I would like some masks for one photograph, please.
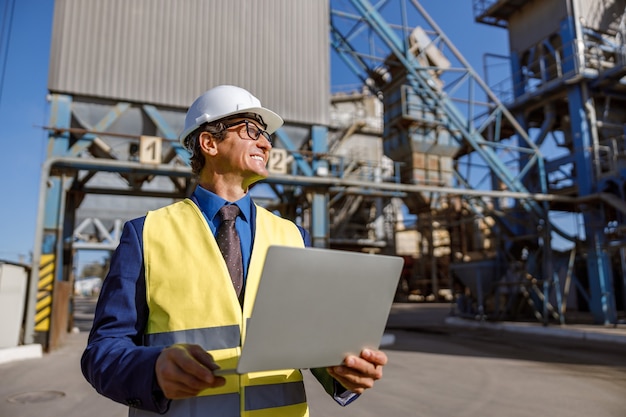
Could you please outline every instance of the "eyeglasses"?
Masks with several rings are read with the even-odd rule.
[[[224,124],[224,129],[228,129],[228,128],[242,124],[246,124],[246,132],[250,139],[255,141],[259,139],[261,135],[272,145],[273,141],[271,135],[266,131],[261,129],[253,123],[247,120],[242,120],[229,124]]]

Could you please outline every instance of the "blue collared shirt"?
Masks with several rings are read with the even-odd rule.
[[[241,245],[242,259],[244,271],[244,283],[247,276],[249,263],[252,251],[252,247],[255,232],[254,228],[256,212],[254,205],[250,197],[248,193],[244,197],[232,203],[239,207],[240,213],[235,222],[235,227],[239,235]],[[221,218],[218,214],[219,209],[223,206],[231,203],[210,191],[198,186],[190,198],[197,204],[206,220],[214,236],[215,236],[221,223]]]
[[[215,236],[222,220],[218,214],[219,209],[224,205],[231,204],[236,204],[240,210],[240,215],[236,218],[235,226],[240,238],[243,265],[244,269],[244,283],[247,276],[248,269],[252,251],[255,234],[256,208],[252,199],[249,194],[234,202],[229,202],[216,194],[199,186],[197,186],[190,199],[199,207],[209,226],[214,236]],[[303,239],[305,246],[311,247],[311,239],[309,234],[304,228],[297,226]]]

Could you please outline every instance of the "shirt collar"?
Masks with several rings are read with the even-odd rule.
[[[197,201],[200,209],[207,217],[211,221],[213,221],[219,210],[223,205],[232,204],[230,202],[210,191],[205,189],[198,185],[194,191],[193,194]],[[232,203],[237,205],[240,210],[240,214],[245,221],[249,222],[251,211],[251,199],[249,194],[245,194],[242,198]]]

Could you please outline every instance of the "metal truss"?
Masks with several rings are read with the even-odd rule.
[[[331,1],[331,43],[340,58],[372,93],[379,96],[389,106],[388,96],[400,89],[403,103],[401,118],[413,118],[412,124],[396,122],[386,108],[384,139],[388,153],[395,146],[414,146],[418,135],[437,137],[431,144],[440,145],[441,137],[452,138],[457,149],[454,153],[453,178],[445,186],[452,188],[464,199],[466,209],[476,217],[493,216],[503,240],[500,250],[505,252],[504,262],[512,270],[522,260],[530,278],[542,284],[534,284],[532,294],[541,288],[541,300],[538,315],[545,322],[556,316],[562,323],[565,309],[557,267],[561,261],[552,258],[551,240],[554,233],[573,243],[575,249],[580,243],[576,237],[556,224],[550,216],[552,198],[570,198],[572,206],[602,200],[602,194],[589,194],[578,197],[554,194],[549,181],[558,175],[558,170],[548,173],[547,160],[539,149],[549,130],[548,121],[531,136],[517,114],[513,113],[478,75],[417,0],[383,0],[376,2],[365,0]],[[614,309],[603,294],[589,295],[569,271],[566,282],[574,281],[581,293],[596,309],[605,311],[596,318],[600,321],[615,321]],[[492,1],[475,1],[475,13],[483,14],[496,3]],[[486,192],[480,199],[473,193],[488,190],[496,195],[490,198]],[[507,192],[530,197],[515,199],[506,198]],[[505,27],[505,20],[499,19],[487,23]],[[507,2],[506,6],[519,7],[524,1]],[[503,270],[495,269],[491,275],[502,275]],[[612,205],[618,209],[622,206],[611,199]],[[402,86],[396,86],[398,77],[402,77]],[[553,307],[550,300],[554,300],[557,305]],[[435,191],[430,195],[441,195]]]
[[[107,250],[111,251],[115,249],[119,243],[123,222],[127,219],[115,219],[111,230],[104,225],[103,221],[97,218],[86,218],[73,230],[74,249],[79,250],[91,249],[92,250]]]
[[[351,7],[345,7],[345,2],[332,2],[331,19],[331,43],[344,61],[375,94],[380,94],[390,81],[389,75],[394,69],[392,65],[399,66],[408,73],[408,93],[421,96],[424,105],[434,112],[444,113],[445,117],[437,121],[437,128],[448,130],[466,155],[459,157],[457,173],[460,180],[457,185],[461,193],[463,189],[483,188],[492,184],[484,184],[488,172],[494,174],[503,187],[509,191],[524,193],[531,192],[525,183],[527,176],[534,175],[540,180],[535,192],[546,192],[543,156],[527,133],[474,70],[417,1],[382,1],[374,5],[365,0],[352,0]],[[545,209],[532,200],[524,200],[521,205],[537,220],[546,218]],[[431,43],[421,45],[416,53],[409,40],[418,25]],[[435,48],[447,58],[446,66],[438,66],[427,57],[430,48]],[[512,166],[513,161],[524,161],[522,165]],[[401,11],[400,15],[390,15],[391,11]]]

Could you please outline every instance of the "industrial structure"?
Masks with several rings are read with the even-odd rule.
[[[626,1],[555,0],[551,1],[473,1],[476,21],[507,28],[509,32],[513,96],[507,106],[525,130],[534,133],[533,142],[548,156],[540,170],[527,174],[524,182],[531,191],[570,198],[544,204],[544,210],[550,210],[545,225],[553,234],[537,239],[527,239],[523,246],[533,251],[539,242],[549,247],[551,235],[557,233],[571,243],[566,279],[576,285],[581,302],[587,305],[597,323],[616,323],[618,309],[623,311],[626,298],[626,237],[624,223],[626,212],[626,144],[625,140],[624,83],[623,78],[626,74],[625,17]],[[556,255],[543,251],[544,263],[541,276],[557,285]],[[555,220],[565,215],[575,218],[576,229],[563,230]],[[516,235],[527,236],[536,232],[538,225],[530,223],[515,229]],[[565,303],[562,299],[559,310],[564,311]],[[562,287],[556,286],[557,297]]]
[[[560,0],[473,0],[476,21],[509,29],[511,51],[508,95],[496,94],[475,71],[416,0],[392,0],[375,5],[371,1],[215,0],[134,0],[88,3],[77,0],[56,0],[49,80],[50,110],[48,158],[42,170],[40,204],[25,334],[26,343],[34,339],[54,349],[70,322],[75,255],[81,250],[114,250],[124,221],[190,194],[194,186],[186,152],[176,140],[188,104],[201,92],[216,84],[234,84],[249,89],[286,119],[270,159],[270,177],[252,190],[257,201],[308,228],[314,246],[402,255],[407,259],[406,290],[420,299],[455,298],[459,314],[480,318],[514,318],[529,314],[545,323],[565,321],[567,309],[590,311],[595,323],[614,324],[624,307],[626,264],[623,218],[626,211],[624,116],[620,81],[624,74],[624,1]],[[331,95],[329,47],[335,52],[363,83],[356,91]],[[580,226],[571,231],[562,216],[571,216]],[[562,249],[553,248],[555,238],[565,242]]]
[[[418,235],[425,237],[433,251],[424,251],[430,260],[430,282],[434,287],[438,274],[459,279],[472,295],[460,307],[462,312],[483,318],[487,307],[495,318],[515,317],[522,308],[546,323],[553,318],[562,323],[567,309],[590,309],[595,323],[615,323],[624,303],[624,265],[623,216],[625,212],[623,177],[624,132],[619,100],[623,74],[624,2],[569,0],[531,1],[473,1],[476,21],[509,29],[511,55],[507,57],[512,75],[497,85],[498,96],[479,78],[418,2],[410,2],[419,18],[412,20],[407,4],[402,2],[403,20],[390,23],[389,8],[355,0],[353,13],[336,12],[331,39],[363,82],[385,102],[385,154],[403,164],[402,183],[421,184],[435,183],[457,189],[413,193],[404,202],[418,218]],[[437,228],[447,236],[446,249],[439,258],[434,252]],[[500,194],[478,198],[470,191],[487,188]]]

